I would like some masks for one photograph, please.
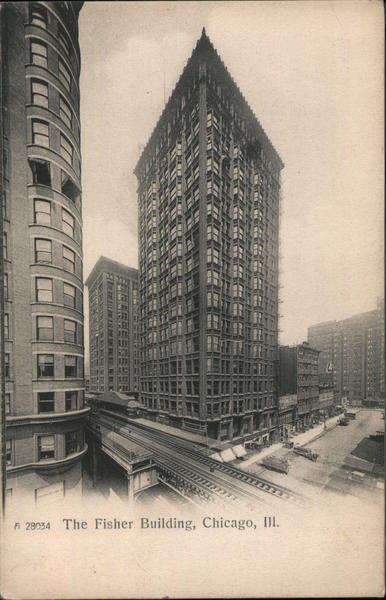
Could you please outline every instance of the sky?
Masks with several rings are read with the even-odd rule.
[[[82,161],[84,240],[84,272],[86,278],[101,254],[137,268],[137,181],[132,171],[200,35],[203,27],[285,164],[282,174],[282,211],[280,235],[280,344],[293,344],[307,339],[307,326],[323,321],[343,318],[375,308],[377,297],[383,295],[383,4],[378,1],[352,0],[309,2],[85,2],[80,14]],[[87,296],[85,292],[85,316],[88,321]]]

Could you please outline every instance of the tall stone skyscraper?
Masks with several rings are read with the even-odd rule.
[[[273,439],[277,423],[276,369],[278,336],[278,268],[280,173],[283,163],[203,30],[202,34],[140,158],[135,171],[139,186],[139,296],[140,396],[148,411],[167,423],[191,429],[206,430],[210,437],[225,439],[260,437]]]
[[[138,270],[134,269],[108,258],[101,256],[95,265],[86,281],[89,293],[89,337],[90,359],[90,392],[106,392],[112,390],[118,392],[128,393],[136,392],[138,387],[137,358],[137,316]]]
[[[82,238],[82,221],[79,98],[80,54],[78,39],[78,16],[83,2],[13,2],[2,4],[1,9],[1,186],[2,208],[1,221],[2,251],[0,263],[2,281],[0,301],[1,325],[2,436],[6,470],[6,497],[10,500],[25,495],[37,502],[79,493],[81,489],[81,461],[84,453],[83,420],[88,409],[84,409]]]

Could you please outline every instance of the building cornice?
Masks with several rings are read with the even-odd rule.
[[[6,420],[6,426],[8,427],[37,425],[63,421],[67,421],[76,420],[85,416],[90,412],[90,407],[86,407],[76,411],[70,411],[62,413],[52,413],[31,415],[15,416],[11,416],[7,415]]]

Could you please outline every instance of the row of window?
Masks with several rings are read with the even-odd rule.
[[[49,278],[41,277],[36,277],[35,282],[35,298],[36,302],[47,303],[51,303],[54,301],[53,284],[53,280]],[[63,301],[64,305],[72,308],[76,308],[76,289],[73,285],[63,282]]]
[[[30,56],[31,64],[38,66],[45,69],[48,69],[48,49],[47,44],[39,40],[31,40],[30,52]],[[71,94],[72,77],[70,72],[65,64],[59,56],[58,63],[58,77],[64,88]]]
[[[50,226],[52,223],[52,206],[50,201],[46,200],[38,199],[34,199],[34,223],[38,225],[43,225]],[[75,227],[75,219],[73,215],[66,210],[67,209],[62,208],[62,229],[65,234],[74,239]]]
[[[31,3],[30,8],[30,24],[48,30],[48,23],[49,22],[47,9],[43,5],[36,3]],[[65,51],[68,56],[70,52],[70,42],[68,37],[62,25],[58,22],[57,26],[57,30],[56,34],[60,43]]]
[[[83,378],[83,358],[77,356],[65,355],[64,358],[64,378]],[[47,377],[52,378],[55,376],[54,359],[54,354],[39,354],[37,357],[37,375],[38,379]],[[5,379],[9,379],[11,374],[10,371],[10,353],[5,353]]]
[[[37,436],[37,456],[39,462],[46,461],[55,460],[56,456],[56,436],[52,434],[50,435],[41,435]],[[73,454],[80,452],[83,447],[83,439],[80,439],[79,431],[65,432],[65,458]],[[6,440],[6,465],[11,466],[13,463],[13,446],[11,440]]]
[[[43,120],[33,119],[32,122],[32,143],[43,147],[50,148],[50,140],[49,123]],[[74,149],[72,144],[64,134],[60,133],[60,146],[59,148],[62,158],[73,167]]]
[[[54,341],[54,318],[51,316],[38,316],[36,322],[36,336],[38,341]],[[68,343],[81,345],[83,342],[83,334],[82,336],[83,328],[79,323],[68,319],[63,319],[63,340]],[[11,339],[9,321],[9,314],[5,312],[4,319],[4,337],[6,340]],[[57,338],[55,341],[59,341]]]
[[[31,96],[32,104],[49,109],[49,90],[48,83],[42,80],[36,79],[31,79]],[[61,119],[70,130],[72,129],[73,121],[73,112],[67,101],[66,101],[62,95],[59,95],[59,115]]]
[[[84,405],[84,392],[79,390],[65,391],[65,410],[66,412],[78,410],[82,409]],[[12,412],[12,408],[11,393],[6,391],[5,398],[5,409],[6,415],[10,415]],[[43,403],[44,401],[42,397]]]

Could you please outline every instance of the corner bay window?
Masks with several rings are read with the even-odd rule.
[[[65,283],[63,285],[63,293],[64,305],[68,306],[72,308],[75,308],[76,291],[75,287],[69,284]]]
[[[35,263],[52,263],[52,244],[51,240],[41,239],[35,239]]]
[[[48,186],[51,186],[51,182],[50,163],[47,161],[35,159],[29,159],[29,164],[32,174],[33,183],[36,184]]]
[[[54,355],[50,354],[46,355],[42,354],[37,356],[37,374],[38,378],[47,377],[54,377]]]
[[[32,104],[48,108],[48,84],[42,81],[38,80],[32,80],[31,84],[31,88]]]
[[[55,435],[44,435],[38,437],[38,461],[46,460],[50,460],[55,458]]]
[[[59,59],[59,79],[60,81],[67,91],[70,91],[71,87],[71,76],[67,68],[61,59]]]
[[[72,111],[70,107],[67,102],[66,102],[62,96],[59,96],[59,106],[60,116],[62,120],[67,126],[70,130],[72,126]]]
[[[34,224],[51,225],[51,203],[48,201],[35,199],[34,204]]]
[[[70,237],[74,238],[74,232],[75,220],[73,216],[67,211],[64,209],[62,209],[62,226],[63,232],[70,236]]]
[[[43,316],[37,316],[37,339],[42,341],[46,341],[53,340],[53,334],[54,328],[53,321],[53,317],[47,316],[49,317]]]
[[[65,393],[65,410],[67,411],[76,410],[77,408],[77,404],[78,392],[76,391],[68,391],[66,392]]]
[[[30,21],[31,25],[38,26],[45,29],[47,28],[47,12],[45,8],[41,5],[34,2],[30,7]]]
[[[77,437],[77,433],[78,432],[75,431],[71,432],[66,432],[65,435],[65,452],[66,456],[73,454],[79,451],[79,445]]]
[[[47,68],[47,47],[45,44],[35,41],[31,41],[31,63],[40,67]]]
[[[49,124],[43,121],[33,120],[32,123],[32,143],[41,146],[49,148]]]
[[[38,395],[38,412],[40,413],[55,412],[55,392],[39,392]]]
[[[60,153],[63,158],[71,165],[73,164],[73,147],[72,145],[66,137],[61,134],[60,137]]]
[[[65,246],[63,246],[63,265],[64,269],[72,273],[76,272],[75,271],[75,253],[70,249]]]
[[[65,356],[64,359],[65,377],[68,378],[76,378],[77,376],[77,357],[75,356]]]
[[[51,279],[45,278],[36,278],[36,302],[53,302],[53,283]]]
[[[64,341],[71,343],[76,343],[76,326],[77,324],[73,321],[65,319],[64,322]]]

